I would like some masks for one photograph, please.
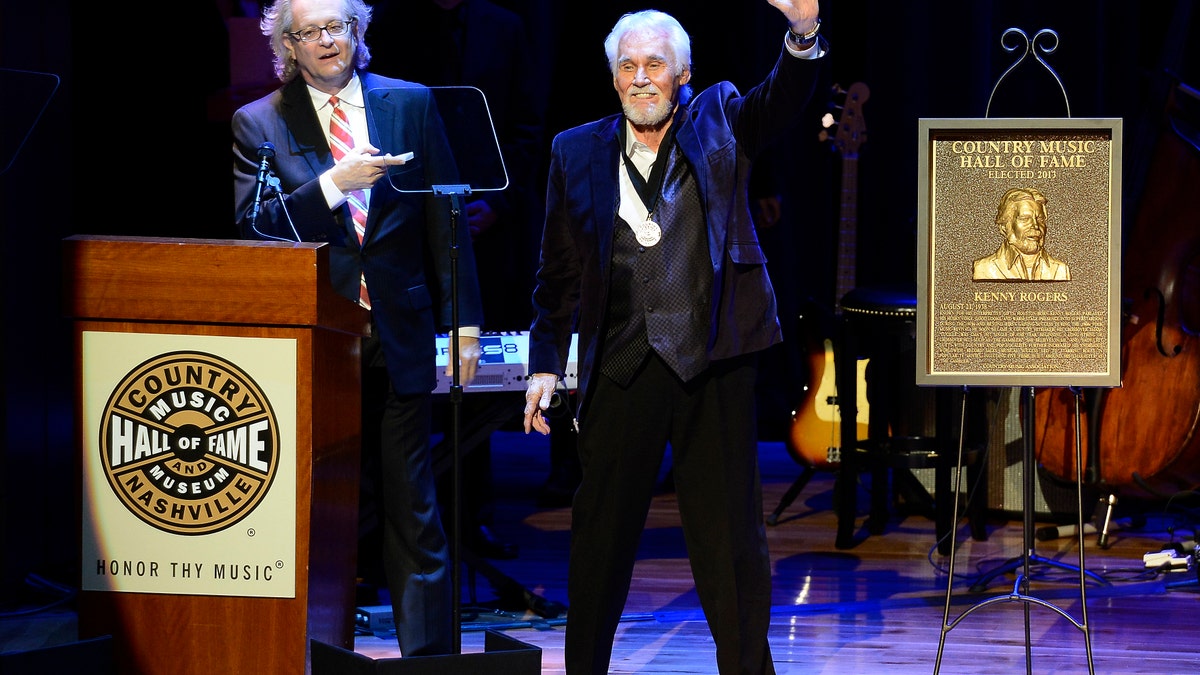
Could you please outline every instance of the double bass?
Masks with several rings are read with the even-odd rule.
[[[1121,277],[1121,387],[1083,391],[1079,400],[1071,389],[1043,389],[1036,394],[1035,417],[1037,458],[1050,474],[1062,480],[1075,480],[1075,442],[1082,444],[1086,481],[1155,495],[1196,488],[1200,480],[1200,222],[1200,92],[1181,83],[1173,89],[1166,107],[1167,130],[1157,139],[1133,229],[1127,234]],[[1076,430],[1075,413],[1077,403],[1087,413]]]

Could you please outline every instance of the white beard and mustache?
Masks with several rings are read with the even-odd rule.
[[[636,126],[658,126],[667,120],[672,111],[672,105],[663,105],[656,103],[646,107],[638,106],[634,100],[635,95],[640,93],[655,94],[660,94],[656,87],[650,86],[645,88],[630,89],[627,95],[622,102],[623,111],[628,120]]]

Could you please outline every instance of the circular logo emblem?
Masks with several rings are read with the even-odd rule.
[[[110,487],[127,508],[140,519],[164,531],[189,535],[207,534],[226,529],[248,516],[267,494],[278,469],[279,433],[276,417],[261,389],[243,370],[226,360],[208,353],[183,351],[161,354],[140,364],[118,384],[106,405],[100,427],[100,459]]]

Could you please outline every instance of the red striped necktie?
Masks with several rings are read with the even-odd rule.
[[[348,118],[340,106],[340,99],[334,96],[329,99],[332,109],[330,124],[331,151],[335,160],[340,161],[355,146]],[[365,194],[362,190],[354,190],[348,195],[347,203],[350,208],[356,234],[361,247],[364,238],[367,219],[367,206]],[[366,285],[365,276],[360,276],[360,304],[367,309],[371,308]]]

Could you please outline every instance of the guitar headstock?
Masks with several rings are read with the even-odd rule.
[[[834,121],[832,112],[823,117],[823,124],[826,128],[820,132],[819,137],[822,141],[831,139],[827,128],[837,124],[833,137],[833,147],[844,157],[856,157],[860,147],[866,140],[866,126],[861,109],[869,97],[869,89],[865,83],[856,82],[847,89],[843,89],[838,85],[834,85],[834,102],[832,106],[839,114],[838,121]],[[839,98],[843,103],[836,103]]]

